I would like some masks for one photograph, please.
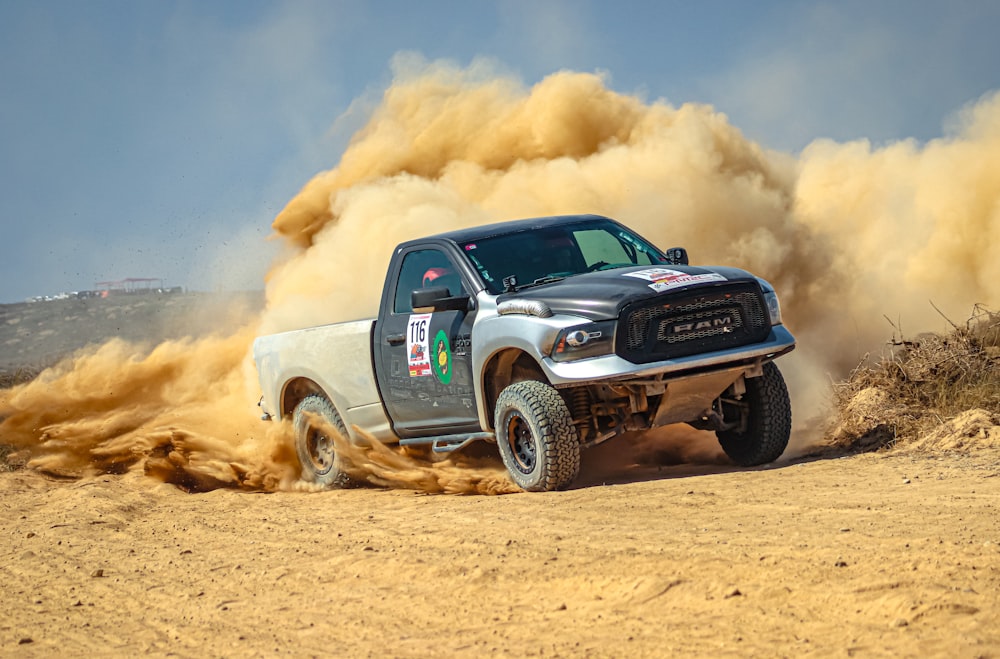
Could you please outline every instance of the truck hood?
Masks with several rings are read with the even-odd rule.
[[[743,270],[725,267],[705,267],[674,265],[658,266],[636,266],[576,275],[554,282],[531,287],[512,293],[504,293],[497,297],[497,303],[522,300],[546,304],[554,314],[576,315],[594,321],[616,319],[627,304],[651,298],[662,298],[666,301],[677,292],[688,292],[696,288],[708,289],[736,282],[757,281],[754,276]]]

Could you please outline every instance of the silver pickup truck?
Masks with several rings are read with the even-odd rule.
[[[724,451],[737,464],[750,467],[779,458],[789,440],[791,413],[786,385],[773,360],[793,349],[796,341],[782,324],[777,296],[768,282],[736,268],[690,266],[684,248],[662,251],[623,225],[605,217],[584,215],[540,218],[475,227],[407,242],[397,247],[388,266],[378,318],[323,326],[258,337],[254,344],[264,418],[292,418],[303,479],[331,487],[348,482],[326,427],[356,441],[358,427],[385,443],[426,444],[441,452],[460,449],[475,441],[495,442],[512,480],[526,491],[545,491],[568,487],[579,474],[581,451],[627,432],[678,423],[715,431]]]

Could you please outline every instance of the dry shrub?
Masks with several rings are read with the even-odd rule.
[[[0,369],[0,389],[5,389],[28,382],[34,379],[45,368],[39,367],[19,367],[12,369]]]
[[[834,384],[834,402],[833,441],[836,446],[864,450],[871,450],[912,441],[967,410],[978,409],[1000,416],[1000,314],[977,305],[963,327],[951,322],[952,329],[944,334],[923,334],[912,340],[902,338],[897,327],[887,352],[877,362],[867,356],[845,382]]]

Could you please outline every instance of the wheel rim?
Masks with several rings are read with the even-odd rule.
[[[333,441],[326,434],[315,428],[310,428],[307,435],[306,444],[309,460],[314,471],[318,474],[323,474],[327,472],[332,468],[334,461],[334,448]]]
[[[518,414],[514,414],[507,422],[507,438],[511,454],[518,469],[522,472],[528,474],[534,470],[537,458],[535,441],[530,427],[525,419]]]

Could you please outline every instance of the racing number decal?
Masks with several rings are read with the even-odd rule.
[[[451,382],[453,373],[451,348],[447,333],[443,330],[439,330],[434,338],[432,350],[429,340],[429,331],[433,314],[415,314],[409,316],[406,338],[409,377],[422,377],[434,374],[441,383],[447,385]]]
[[[410,377],[428,376],[433,374],[429,357],[428,334],[432,314],[418,314],[409,316],[407,328],[407,344],[408,368]]]
[[[434,371],[438,379],[441,383],[446,385],[450,383],[452,376],[451,352],[448,338],[444,330],[439,330],[434,339],[434,358],[432,363]]]

